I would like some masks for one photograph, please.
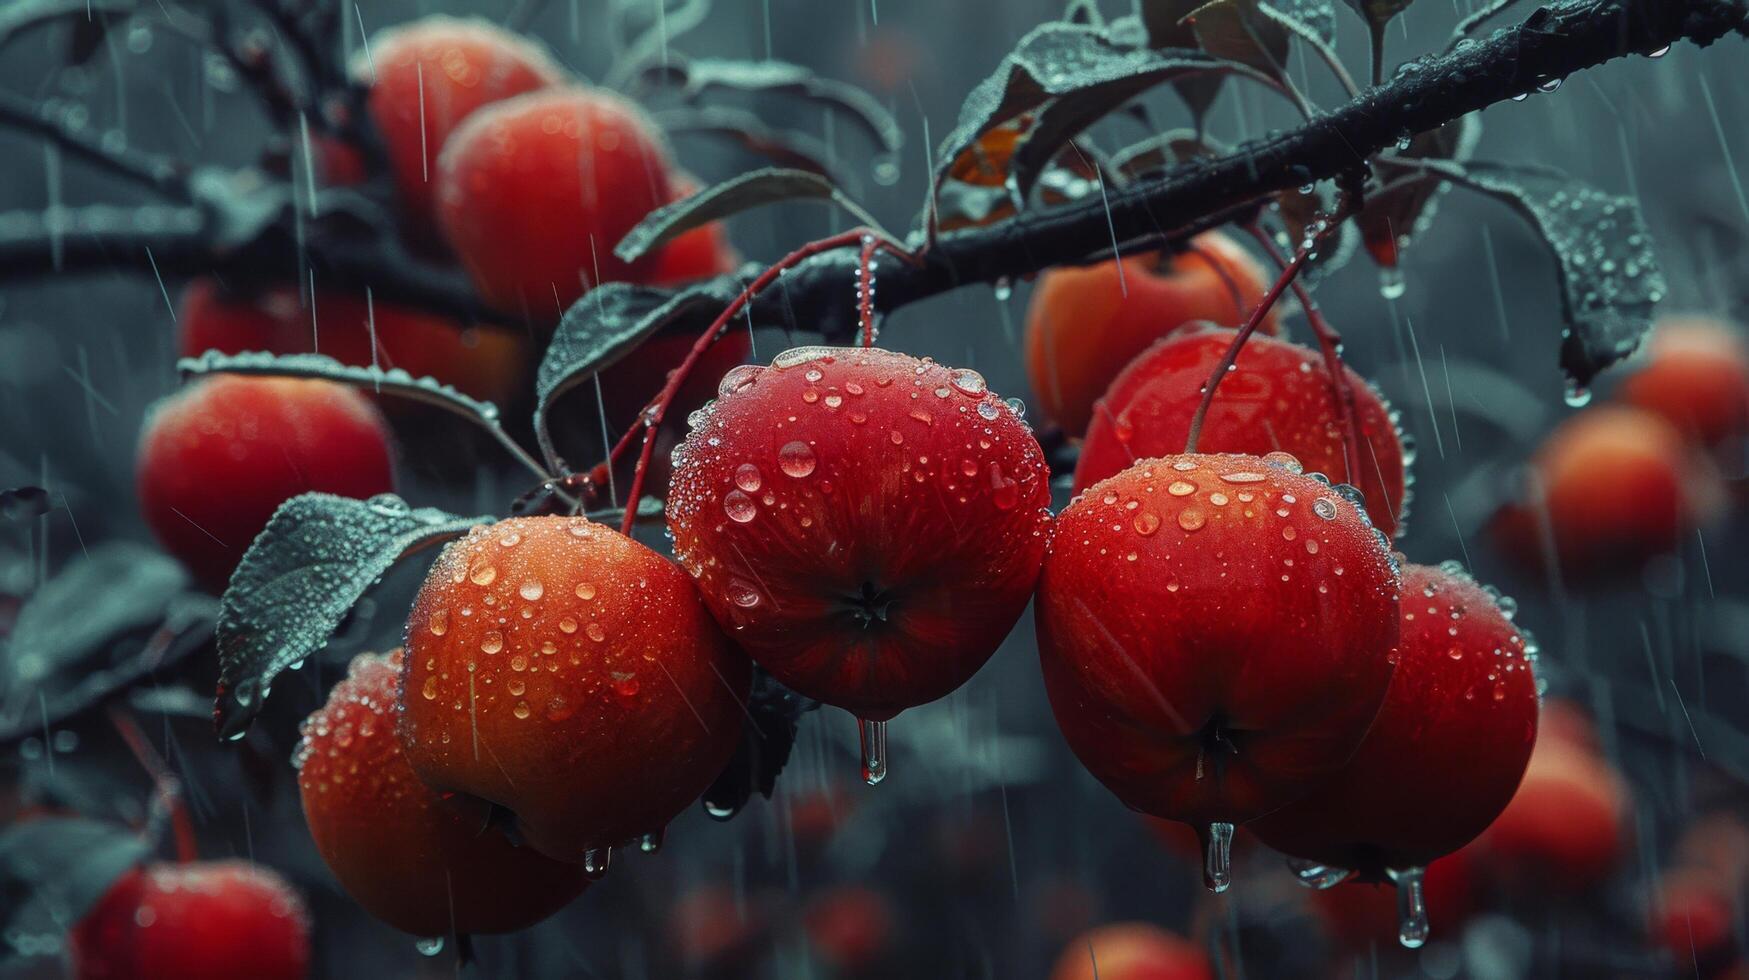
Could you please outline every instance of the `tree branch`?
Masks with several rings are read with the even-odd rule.
[[[1028,212],[988,227],[943,235],[918,264],[883,269],[876,307],[884,312],[966,284],[1023,276],[1057,265],[1079,264],[1117,249],[1125,254],[1186,237],[1219,216],[1242,214],[1275,193],[1316,180],[1349,176],[1407,133],[1418,133],[1534,89],[1540,83],[1632,54],[1650,55],[1684,39],[1705,46],[1733,32],[1749,36],[1749,0],[1564,0],[1491,37],[1418,59],[1387,83],[1371,88],[1337,110],[1284,133],[1247,142],[1225,156],[1188,162],[1162,175],[1075,204]],[[168,274],[217,272],[251,282],[299,268],[299,240],[290,227],[279,227],[246,246],[223,253],[199,227],[149,231],[130,221],[81,219],[62,229],[52,244],[60,262],[52,262],[47,222],[34,229],[20,215],[0,215],[0,281],[36,276],[49,270],[80,271],[126,266]],[[394,244],[392,231],[327,233],[306,227],[301,256],[329,285],[370,286],[384,300],[452,315],[512,324],[521,318],[487,313],[458,272],[415,262]],[[847,339],[856,327],[857,251],[843,249],[809,258],[754,304],[756,319],[786,323],[800,313],[808,329]],[[136,214],[111,207],[111,216]]]

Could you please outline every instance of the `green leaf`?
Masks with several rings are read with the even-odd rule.
[[[565,470],[550,435],[549,416],[556,399],[633,352],[645,340],[663,328],[691,323],[700,332],[742,292],[742,281],[732,275],[687,285],[678,292],[623,283],[607,283],[591,291],[566,310],[543,357],[537,376],[535,420],[536,437],[550,467]]]
[[[431,508],[414,509],[392,494],[381,494],[366,501],[310,492],[285,502],[249,547],[221,600],[217,629],[220,675],[215,717],[222,737],[239,738],[263,705],[275,676],[321,650],[351,607],[397,560],[419,549],[458,536],[474,525],[491,522],[491,516],[461,517]]]
[[[76,817],[47,817],[13,825],[0,833],[0,934],[6,938],[3,960],[41,953],[25,947],[25,940],[36,940],[31,947],[57,948],[53,941],[86,915],[120,877],[150,856],[149,844],[129,828]]]
[[[694,97],[708,90],[720,88],[738,92],[790,95],[820,104],[845,114],[862,128],[886,151],[895,152],[903,146],[903,132],[896,120],[873,96],[849,83],[820,77],[804,66],[775,60],[749,61],[718,59],[675,60],[645,69],[642,78],[645,84],[663,82],[680,86],[687,97]]]
[[[649,214],[616,244],[614,252],[623,261],[632,262],[687,231],[761,205],[791,200],[822,200],[834,203],[847,211],[861,223],[879,229],[873,218],[822,174],[805,170],[778,168],[766,168],[744,174],[657,209]]]
[[[185,379],[217,373],[260,376],[322,379],[377,393],[383,393],[436,405],[466,416],[475,417],[488,426],[497,427],[501,413],[493,403],[475,399],[431,377],[416,378],[403,369],[348,365],[322,354],[308,353],[276,354],[261,352],[245,352],[230,354],[210,350],[198,356],[179,360],[176,368]]]
[[[1471,162],[1468,166],[1454,163],[1428,163],[1454,182],[1507,203],[1537,231],[1556,259],[1565,323],[1560,359],[1571,385],[1587,386],[1598,372],[1631,354],[1651,329],[1654,306],[1668,294],[1666,281],[1652,249],[1651,237],[1635,197],[1611,195],[1550,169]]]

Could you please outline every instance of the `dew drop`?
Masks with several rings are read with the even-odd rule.
[[[859,718],[858,722],[863,778],[868,785],[876,785],[886,778],[888,771],[887,744],[887,722]]]
[[[480,644],[480,649],[490,656],[498,653],[503,649],[504,643],[503,635],[498,631],[492,630],[485,633]]]
[[[779,465],[785,474],[794,478],[804,478],[813,474],[817,466],[817,457],[805,441],[794,440],[781,447],[778,454]]]
[[[1182,529],[1193,532],[1203,527],[1206,522],[1206,516],[1200,509],[1193,507],[1187,507],[1178,514],[1177,522]]]
[[[1231,847],[1235,828],[1234,824],[1226,822],[1211,822],[1204,833],[1204,865],[1203,870],[1205,885],[1213,893],[1221,893],[1227,890],[1231,883]]]
[[[726,515],[732,520],[738,523],[745,524],[754,520],[757,514],[757,509],[753,500],[740,490],[732,490],[723,497],[723,505]]]
[[[736,470],[734,476],[734,483],[742,490],[750,493],[759,490],[762,484],[761,475],[756,465],[752,463],[743,463]]]
[[[429,631],[435,636],[443,636],[447,633],[449,622],[449,615],[447,609],[438,609],[431,614],[428,624]]]
[[[585,634],[591,641],[598,642],[604,642],[606,638],[606,633],[603,627],[599,623],[591,622],[585,628]]]
[[[1150,512],[1142,512],[1135,517],[1133,525],[1137,533],[1145,537],[1154,534],[1158,529],[1161,523],[1158,516]]]
[[[574,591],[577,597],[586,601],[593,599],[596,594],[596,587],[591,583],[585,582],[579,584]]]
[[[519,588],[519,595],[524,599],[531,602],[539,600],[544,593],[544,586],[539,580],[531,579],[523,582]]]

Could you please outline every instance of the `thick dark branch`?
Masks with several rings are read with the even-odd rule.
[[[1375,87],[1339,109],[1285,133],[1249,142],[1226,156],[1187,163],[1161,177],[1108,191],[1072,205],[1031,212],[989,227],[943,236],[918,267],[884,262],[879,271],[878,305],[883,312],[965,284],[1022,276],[1056,265],[1081,263],[1112,250],[1134,251],[1205,228],[1213,217],[1243,214],[1274,193],[1318,179],[1346,178],[1400,139],[1532,90],[1540,83],[1632,54],[1650,55],[1685,39],[1704,46],[1730,33],[1749,34],[1749,0],[1565,0],[1486,40],[1420,59],[1388,83]],[[0,281],[33,276],[55,267],[69,271],[130,265],[149,273],[146,249],[162,275],[216,271],[255,280],[301,268],[297,237],[284,226],[241,249],[223,253],[200,231],[152,234],[122,222],[109,229],[90,222],[56,236],[60,264],[51,263],[49,239],[33,238],[16,216],[0,215]],[[306,229],[302,257],[322,283],[371,287],[382,299],[457,316],[481,313],[478,302],[458,273],[410,261],[392,242],[392,231],[363,236]],[[816,256],[791,271],[755,305],[755,318],[847,338],[855,326],[856,256],[852,249]]]

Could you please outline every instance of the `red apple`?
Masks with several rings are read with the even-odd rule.
[[[1050,980],[1213,980],[1215,975],[1206,953],[1188,940],[1150,924],[1139,922],[1119,922],[1096,927],[1071,940],[1060,955],[1050,975]]]

